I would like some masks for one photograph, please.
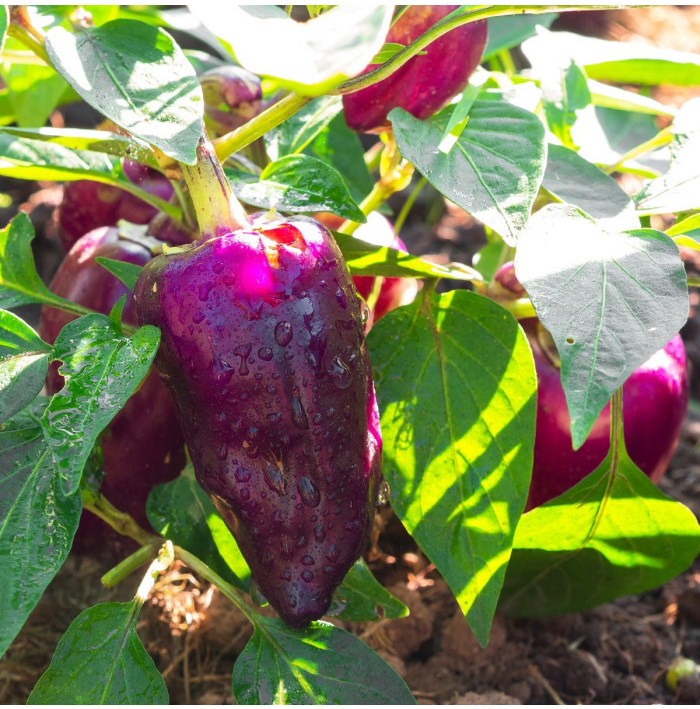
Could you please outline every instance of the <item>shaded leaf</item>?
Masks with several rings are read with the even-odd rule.
[[[0,230],[0,308],[7,309],[34,302],[42,302],[44,298],[50,298],[53,296],[41,280],[35,269],[33,254],[31,248],[31,242],[34,237],[34,229],[28,215],[20,211],[15,217],[4,229]]]
[[[293,630],[281,620],[257,616],[255,633],[236,661],[233,672],[233,692],[239,704],[416,704],[415,700],[401,677],[380,657],[355,636],[325,622],[314,622],[305,631]]]
[[[577,206],[607,229],[612,230],[634,229],[639,227],[639,219],[635,211],[634,204],[629,197],[613,178],[569,148],[549,144],[547,163],[542,185],[548,192],[560,200]]]
[[[342,110],[342,99],[338,96],[322,96],[312,101],[303,108],[281,124],[266,134],[265,138],[269,155],[273,160],[277,160],[287,155],[297,154],[304,150],[334,119]]]
[[[193,553],[225,580],[246,591],[250,589],[250,571],[234,539],[207,494],[198,484],[190,470],[171,482],[156,486],[150,493],[147,504],[147,516],[155,530],[175,544]]]
[[[248,204],[268,209],[273,206],[282,211],[289,212],[330,211],[346,219],[361,222],[367,221],[365,216],[352,198],[342,177],[333,167],[316,158],[306,155],[288,155],[268,165],[262,173],[259,181],[241,183],[234,180],[232,186],[237,197]]]
[[[115,276],[133,292],[137,280],[141,272],[143,267],[126,262],[102,257],[98,257],[94,260]]]
[[[408,608],[381,585],[374,576],[362,558],[359,558],[346,575],[342,583],[335,591],[331,607],[326,615],[345,621],[370,621],[385,618],[400,618],[408,616],[409,612]]]
[[[171,36],[161,29],[139,21],[118,19],[96,28],[84,29],[74,34],[61,27],[54,27],[46,35],[45,46],[50,59],[59,72],[85,101],[102,114],[133,135],[159,148],[167,155],[187,164],[194,164],[196,147],[203,130],[203,101],[201,89],[193,68]]]
[[[446,153],[438,149],[451,114],[448,108],[422,122],[402,109],[395,109],[389,113],[398,147],[403,155],[444,195],[502,236],[507,243],[513,245],[528,218],[542,179],[546,158],[546,146],[544,142],[544,127],[535,114],[503,101],[478,100],[472,105],[467,125],[450,151]]]
[[[60,489],[59,480],[51,455],[44,441],[39,421],[48,400],[42,397],[8,422],[0,426],[0,564],[3,570],[2,592],[0,596],[0,656],[5,652],[65,560],[69,552],[82,509],[80,494],[64,497]]]
[[[561,360],[562,382],[571,419],[571,429],[574,449],[582,445],[597,417],[607,402],[632,372],[669,341],[686,322],[688,310],[688,296],[685,271],[676,245],[664,234],[648,228],[616,233],[604,231],[601,226],[570,205],[548,205],[533,216],[521,235],[515,259],[516,274],[529,294],[541,323],[552,333]]]
[[[160,330],[151,326],[142,327],[130,337],[124,336],[110,318],[100,314],[84,316],[67,324],[61,331],[54,346],[53,356],[62,362],[59,372],[66,378],[64,388],[53,397],[42,419],[42,429],[61,479],[62,488],[68,495],[77,489],[83,468],[98,435],[123,406],[147,373],[160,341]]]
[[[84,610],[72,623],[59,642],[49,667],[40,678],[28,699],[28,704],[91,704],[95,705],[148,704],[167,704],[169,700],[166,684],[136,633],[136,623],[140,606],[136,601],[128,603],[103,603]]]

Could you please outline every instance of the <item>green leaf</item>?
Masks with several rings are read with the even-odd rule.
[[[31,242],[34,237],[34,229],[30,219],[26,213],[20,211],[16,216],[4,229],[0,230],[0,308],[7,309],[30,303],[41,302],[46,298],[52,298],[51,294],[41,280],[35,269],[33,254],[31,248]]]
[[[2,5],[0,11],[0,51],[4,48],[7,32],[9,25],[10,20],[9,17],[9,10],[7,5]]]
[[[363,156],[364,151],[358,134],[348,127],[342,114],[337,114],[303,150],[304,154],[319,158],[336,169],[342,176],[355,202],[359,203],[369,194],[373,186],[373,181]]]
[[[40,392],[43,387],[48,371],[49,357],[48,353],[24,353],[5,358],[0,361],[0,423],[5,421],[29,404]]]
[[[685,103],[672,123],[673,141],[670,147],[671,153],[671,164],[667,173],[645,185],[635,196],[636,207],[639,212],[646,215],[679,212],[700,209],[700,172],[697,167],[700,156],[700,129],[697,124],[700,119],[700,99],[694,99]]]
[[[371,621],[386,618],[401,618],[409,615],[409,610],[404,604],[385,589],[376,579],[362,558],[359,558],[346,575],[341,585],[336,589],[331,607],[326,615],[345,621]]]
[[[398,53],[405,48],[406,45],[400,43],[390,42],[385,42],[382,47],[371,60],[370,64],[381,64],[393,58]],[[427,54],[424,50],[423,52],[419,52],[419,54]]]
[[[5,652],[68,555],[81,513],[82,505],[80,495],[64,497],[60,489],[58,477],[50,454],[44,442],[39,420],[48,400],[41,397],[31,406],[0,427],[0,564],[3,571],[2,592],[0,596],[0,657]]]
[[[607,402],[632,372],[669,341],[686,322],[689,307],[685,271],[676,245],[664,234],[648,228],[617,233],[605,231],[594,221],[570,205],[548,205],[534,215],[521,235],[515,259],[516,274],[529,294],[539,318],[554,338],[561,360],[562,383],[571,417],[571,427],[574,449],[583,444],[595,420]]]
[[[268,5],[251,5],[247,6],[199,4],[191,8],[209,29],[230,45],[238,62],[254,74],[277,78],[282,85],[304,95],[315,96],[327,93],[345,80],[362,72],[382,46],[389,29],[393,9],[391,5],[338,6],[304,23],[294,21],[279,7]]]
[[[133,135],[152,144],[169,156],[187,164],[194,164],[196,147],[203,130],[203,101],[201,89],[193,68],[171,36],[161,29],[138,21],[119,19],[96,28],[86,29],[74,34],[61,27],[54,27],[46,35],[45,46],[51,62],[83,99],[102,114]]]
[[[592,217],[606,229],[619,230],[639,228],[639,220],[632,201],[613,178],[569,148],[550,144],[548,148],[548,158],[542,185],[547,191],[561,201],[573,204]]]
[[[4,422],[28,405],[39,393],[43,387],[48,369],[50,346],[43,341],[33,329],[17,316],[7,311],[0,310],[0,423]]]
[[[549,14],[531,15],[519,15],[496,17],[489,17],[488,22],[488,38],[482,61],[486,61],[501,51],[520,45],[523,41],[536,34],[538,25],[548,29],[558,16],[558,12]]]
[[[98,435],[124,405],[147,373],[160,341],[159,329],[145,325],[130,337],[123,336],[110,318],[100,314],[93,314],[71,321],[61,330],[54,346],[54,358],[62,361],[59,371],[66,379],[65,387],[54,396],[42,419],[42,429],[60,476],[62,488],[67,495],[78,489],[83,468]]]
[[[98,256],[95,260],[108,271],[115,276],[133,292],[136,283],[143,267],[126,262]]]
[[[15,314],[4,310],[0,310],[0,358],[22,353],[36,351],[51,351],[51,346],[44,342],[31,327]]]
[[[508,244],[513,245],[526,222],[541,182],[546,160],[546,146],[544,142],[544,127],[535,114],[503,101],[477,100],[472,106],[467,125],[450,151],[446,154],[438,149],[450,116],[449,108],[422,122],[402,109],[395,109],[389,114],[397,144],[402,154],[444,195],[502,236]]]
[[[250,571],[234,539],[206,493],[197,483],[192,471],[183,474],[171,482],[156,486],[149,495],[147,506],[148,519],[156,531],[177,545],[193,553],[225,580],[246,591],[250,589]]]
[[[73,128],[54,128],[50,127],[34,128],[18,128],[11,125],[2,129],[0,133],[10,136],[46,142],[62,146],[74,151],[88,151],[108,154],[117,157],[128,158],[156,168],[158,164],[151,149],[139,142],[135,141],[131,138],[108,131]]]
[[[580,113],[579,118],[572,130],[573,140],[580,146],[579,155],[592,163],[606,165],[616,165],[628,151],[658,136],[658,128],[653,115],[589,106]],[[633,159],[626,159],[624,165],[626,170],[633,170],[642,175],[655,177],[668,169],[669,157],[667,148],[662,148],[639,155]]]
[[[348,266],[353,275],[370,275],[394,277],[433,277],[472,281],[483,281],[482,276],[478,272],[466,265],[453,262],[445,265],[437,264],[388,247],[382,247],[371,244],[361,239],[334,231],[333,234],[346,260]]]
[[[665,105],[647,96],[589,79],[588,86],[592,101],[596,106],[609,108],[618,110],[649,114],[655,116],[674,117],[677,113],[675,109]]]
[[[268,152],[272,160],[276,160],[288,155],[301,153],[342,111],[342,99],[338,96],[323,96],[312,101],[288,119],[265,135]]]
[[[169,697],[165,682],[137,635],[136,626],[140,604],[135,601],[128,603],[104,603],[86,609],[75,619],[59,642],[49,667],[40,678],[28,699],[28,704],[90,704],[94,705],[151,704],[169,704]]]
[[[238,704],[416,704],[415,700],[403,680],[384,660],[353,635],[324,622],[314,622],[305,631],[293,630],[280,620],[257,616],[255,633],[235,663],[233,671],[233,692]]]
[[[333,167],[314,157],[306,155],[289,155],[269,164],[263,171],[259,181],[243,183],[233,181],[232,187],[238,198],[249,204],[267,209],[274,206],[283,212],[330,211],[346,219],[361,222],[366,221],[366,217],[353,199],[340,174]]]
[[[181,218],[181,209],[140,188],[129,180],[123,173],[120,160],[103,153],[73,150],[58,143],[40,139],[17,137],[17,128],[10,131],[2,129],[0,133],[0,175],[30,180],[46,180],[65,181],[89,179],[115,185],[152,205],[176,219]]]
[[[39,64],[22,64],[11,62],[2,62],[2,77],[9,92],[9,97],[19,126],[26,127],[33,127],[44,124],[61,100],[68,87],[64,79],[56,73],[52,67]],[[23,46],[17,42],[18,47]]]
[[[572,139],[571,130],[577,120],[579,112],[591,103],[591,96],[588,86],[586,77],[581,68],[572,61],[566,68],[559,69],[555,66],[551,66],[548,71],[542,73],[541,86],[543,93],[542,101],[547,123],[550,129],[562,142],[565,146],[573,148],[577,147]]]
[[[652,45],[632,42],[611,41],[565,32],[551,32],[540,28],[537,36],[526,40],[521,47],[526,57],[534,68],[545,65],[572,60],[584,68],[589,78],[623,84],[635,84],[654,86],[659,84],[686,85],[696,85],[700,83],[700,55],[692,53],[659,48]]]
[[[565,494],[523,516],[517,529],[514,548],[503,591],[501,609],[510,615],[523,616],[559,614],[587,609],[610,601],[619,596],[650,590],[677,576],[691,564],[700,550],[700,529],[692,512],[679,503],[668,498],[631,461],[623,447],[616,465],[612,451],[595,471]]]
[[[460,289],[440,296],[424,292],[413,304],[391,312],[374,326],[368,338],[374,368],[384,444],[384,472],[392,492],[392,507],[403,524],[447,581],[479,642],[485,646],[510,554],[513,536],[528,493],[533,456],[536,395],[536,379],[530,346],[514,318],[494,301]]]

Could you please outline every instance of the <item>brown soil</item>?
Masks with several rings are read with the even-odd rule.
[[[377,540],[366,556],[377,578],[410,607],[411,615],[404,619],[342,625],[375,649],[402,675],[421,704],[693,704],[700,703],[700,677],[684,679],[674,692],[665,683],[666,670],[677,656],[700,662],[700,560],[682,575],[656,590],[623,598],[587,612],[540,619],[514,620],[496,616],[489,646],[480,650],[447,586],[396,520],[387,506],[377,514]],[[141,617],[138,633],[167,681],[171,703],[232,704],[231,667],[251,635],[251,628],[239,612],[214,589],[179,564],[161,578]],[[139,579],[137,574],[108,591],[98,581],[107,568],[94,560],[70,556],[0,664],[0,703],[24,703],[35,682],[48,665],[59,638],[78,613],[97,602],[131,599]],[[593,13],[586,19],[560,20],[559,27],[619,39],[651,39],[662,45],[700,52],[700,33],[689,31],[700,24],[700,8],[670,7]],[[438,261],[468,261],[481,242],[481,233],[470,218],[451,204],[437,221],[433,216],[443,210],[431,197],[417,206],[402,236],[413,253],[430,254]],[[34,184],[8,182],[1,187],[13,197],[13,210],[20,204],[31,214],[40,235],[35,243],[43,277],[48,277],[59,261],[53,210],[60,200],[60,187]],[[690,412],[685,425],[681,444],[660,487],[700,516],[700,415]],[[693,367],[691,374],[694,397],[700,396],[700,319],[694,314],[683,332]],[[695,256],[687,254],[689,268],[700,273]],[[2,223],[11,215],[0,213]]]

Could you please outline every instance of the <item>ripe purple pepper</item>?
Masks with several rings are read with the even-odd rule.
[[[59,230],[61,241],[66,251],[70,250],[74,243],[85,234],[99,227],[115,225],[119,219],[123,219],[138,224],[147,224],[157,213],[157,209],[131,194],[115,186],[90,180],[79,180],[66,184],[59,212]],[[166,201],[173,196],[173,188],[169,180],[157,171],[134,161],[124,160],[123,167],[125,176],[132,182],[152,194]]]
[[[326,227],[309,218],[258,219],[250,224],[244,215],[219,217],[212,222],[197,212],[204,237],[187,250],[157,257],[144,268],[134,291],[139,321],[159,326],[163,335],[155,363],[174,399],[198,481],[209,494],[234,535],[264,596],[289,624],[298,628],[323,615],[330,605],[333,591],[365,547],[373,518],[381,472],[381,442],[377,408],[364,336],[361,305],[339,249]],[[211,183],[194,184],[186,171],[195,206],[202,204],[199,194],[212,195]],[[222,181],[227,201],[232,198]]]
[[[358,132],[379,132],[390,128],[387,115],[393,108],[400,107],[420,119],[427,118],[447,103],[449,99],[463,90],[469,78],[480,62],[487,40],[487,25],[485,19],[455,28],[431,43],[425,49],[425,54],[413,57],[386,79],[361,90],[343,96],[344,113],[348,126]],[[416,5],[409,7],[392,26],[386,38],[386,42],[408,45],[460,6],[453,5]],[[364,72],[372,70],[379,65],[369,65]]]

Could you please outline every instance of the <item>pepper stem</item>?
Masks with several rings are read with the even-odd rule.
[[[183,176],[188,187],[194,208],[200,233],[203,239],[211,238],[232,232],[237,229],[248,227],[250,223],[246,213],[239,201],[234,196],[221,164],[211,143],[203,137],[197,147],[197,163],[193,166],[181,164]]]

